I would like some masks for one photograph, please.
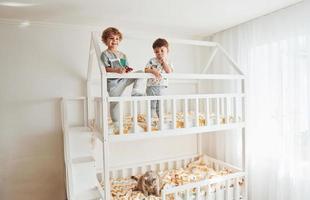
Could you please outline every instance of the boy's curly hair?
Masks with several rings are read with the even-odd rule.
[[[155,40],[152,46],[153,48],[154,49],[159,47],[163,47],[163,46],[167,48],[169,48],[169,44],[166,39],[160,38],[159,38]]]
[[[103,42],[106,44],[108,37],[112,36],[110,35],[115,35],[119,36],[120,41],[121,41],[123,37],[121,32],[116,28],[112,27],[108,27],[110,28],[105,29],[102,34],[102,38],[101,36]]]

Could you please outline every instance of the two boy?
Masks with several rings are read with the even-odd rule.
[[[146,92],[148,96],[157,96],[162,95],[163,91],[167,86],[167,80],[161,78],[161,73],[170,73],[173,71],[171,63],[167,60],[168,56],[169,48],[168,42],[164,39],[158,38],[153,44],[153,48],[155,57],[150,59],[146,66],[145,71],[147,73],[152,73],[157,78],[153,79],[148,79]],[[105,66],[106,72],[118,73],[121,74],[130,72],[133,69],[129,67],[128,61],[126,55],[118,50],[118,46],[122,39],[122,33],[117,29],[113,27],[109,27],[103,31],[102,36],[102,40],[107,47],[107,49],[101,53],[101,60]],[[142,79],[128,79],[120,78],[118,79],[108,79],[107,85],[107,89],[110,97],[121,96],[126,87],[134,83],[131,95],[134,96],[144,96],[143,88],[144,84]],[[119,104],[114,102],[110,104],[110,112],[113,122],[119,122]],[[159,101],[154,99],[151,103],[152,117],[155,117],[155,112],[159,118]]]

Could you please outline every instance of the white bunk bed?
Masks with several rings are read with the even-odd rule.
[[[67,199],[98,199],[111,200],[111,179],[119,179],[141,174],[149,170],[161,171],[185,168],[199,158],[203,158],[206,165],[217,171],[224,170],[230,171],[227,174],[213,178],[196,181],[172,187],[163,188],[161,192],[161,199],[178,199],[232,200],[247,199],[245,159],[245,77],[236,64],[223,48],[216,42],[170,39],[168,42],[189,45],[195,45],[215,48],[202,74],[168,74],[162,75],[170,80],[176,79],[185,80],[218,80],[222,81],[229,80],[238,82],[239,92],[233,93],[181,95],[129,97],[108,97],[106,81],[110,78],[153,78],[151,74],[136,73],[122,74],[106,73],[100,59],[101,52],[98,38],[94,32],[91,39],[87,86],[87,97],[71,98],[63,98],[62,105],[62,118],[64,137],[64,147],[66,170]],[[109,159],[109,147],[112,143],[168,137],[174,137],[181,135],[197,135],[197,154],[193,155],[133,164],[122,166],[110,166]],[[237,167],[202,154],[202,135],[217,131],[230,130],[239,130],[242,135],[242,167]],[[204,74],[211,64],[215,56],[219,52],[224,54],[238,74]],[[113,131],[108,115],[108,107],[110,102],[118,102],[120,106],[120,120],[117,132]],[[160,100],[160,116],[165,116],[156,120],[156,130],[153,124],[155,119],[151,119],[150,106],[151,100]],[[93,76],[95,66],[100,73],[100,80],[96,80]],[[101,97],[94,97],[93,91],[100,88]],[[143,112],[143,127],[139,120]],[[76,119],[78,110],[81,115]],[[182,115],[180,113],[178,109],[182,109]],[[129,113],[130,117],[123,117]],[[131,127],[125,127],[129,123]]]

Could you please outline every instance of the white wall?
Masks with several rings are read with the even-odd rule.
[[[16,25],[0,24],[1,41],[0,56],[0,92],[1,96],[0,107],[0,125],[1,129],[0,140],[0,199],[65,199],[64,180],[63,146],[60,117],[60,96],[83,96],[86,90],[84,85],[89,44],[89,32],[59,27],[31,26],[27,28],[20,28]]]
[[[18,24],[10,24],[1,22],[0,27],[0,124],[1,129],[0,136],[0,199],[54,199],[65,199],[64,167],[63,156],[63,145],[60,116],[60,99],[63,95],[68,97],[85,96],[86,92],[85,82],[87,69],[90,34],[91,28],[57,25],[33,25],[23,28],[18,27]],[[192,56],[195,50],[177,46],[173,47],[173,52],[181,54],[179,56],[171,52],[177,72],[197,72],[197,58]],[[141,47],[136,55],[133,51],[137,48],[135,41],[124,41],[120,48],[127,53],[132,64],[143,67],[152,54],[151,44],[144,43],[145,47]],[[174,93],[178,93],[177,89],[170,86]],[[183,55],[189,55],[188,59]]]

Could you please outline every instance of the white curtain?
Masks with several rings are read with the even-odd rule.
[[[305,1],[296,5],[227,30],[214,35],[211,39],[222,44],[233,56],[242,67],[248,78],[248,103],[247,150],[247,166],[249,178],[248,192],[250,200],[310,200],[310,61],[310,1]],[[215,138],[209,143],[219,143],[219,140],[224,138],[226,146],[225,150],[216,149],[215,154],[229,161],[234,154],[232,149],[241,144],[238,137],[220,135],[221,138]],[[220,56],[215,63],[224,62]],[[241,158],[239,153],[238,159],[239,164]]]

